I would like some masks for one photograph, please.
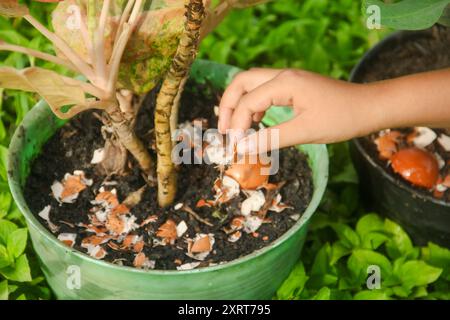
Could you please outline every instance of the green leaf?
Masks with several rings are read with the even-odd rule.
[[[8,266],[12,263],[14,262],[13,258],[9,253],[6,247],[0,244],[0,268],[2,268]]]
[[[389,236],[382,232],[372,231],[373,232],[366,233],[362,238],[362,248],[373,250],[376,250],[384,243],[391,239],[390,238]]]
[[[342,223],[335,223],[331,225],[333,229],[337,234],[339,238],[343,243],[346,246],[350,248],[355,248],[359,246],[360,244],[360,238],[356,232],[350,227],[349,226]]]
[[[0,282],[0,300],[8,300],[9,294],[8,285],[8,281],[6,280]]]
[[[16,258],[20,256],[24,251],[27,243],[27,230],[26,228],[22,228],[16,230],[9,234],[8,238],[7,239],[7,248],[10,253]]]
[[[15,266],[10,266],[3,268],[0,269],[0,274],[4,276],[6,279],[19,282],[25,282],[30,281],[32,280],[28,260],[25,254],[22,254],[15,262]]]
[[[290,300],[294,299],[300,295],[304,288],[306,283],[309,278],[306,274],[305,269],[303,263],[299,262],[295,267],[288,277],[277,291],[277,298],[284,300]]]
[[[383,290],[365,290],[358,292],[354,297],[355,300],[386,300],[390,299],[389,295]]]
[[[361,217],[358,221],[356,225],[356,232],[362,237],[366,234],[373,231],[384,231],[385,228],[382,219],[377,214],[373,213],[369,214],[367,214]]]
[[[327,287],[323,287],[310,299],[315,300],[330,300],[331,292],[331,290]]]
[[[353,275],[355,277],[362,283],[366,280],[368,275],[367,272],[368,266],[375,265],[379,267],[381,271],[381,279],[385,278],[391,275],[392,271],[392,267],[391,263],[385,256],[380,253],[374,251],[363,249],[355,249],[347,261],[347,265],[350,271]]]
[[[450,281],[450,250],[439,246],[434,244],[430,242],[427,247],[422,248],[422,259],[426,261],[429,264],[433,266],[438,267],[443,269],[443,273],[442,275],[446,280]]]
[[[7,215],[9,210],[11,206],[12,200],[11,194],[8,192],[1,192],[0,195],[0,219],[1,219]]]
[[[8,150],[7,148],[1,145],[0,146],[0,177],[5,181],[7,181],[7,166]]]
[[[450,2],[450,0],[404,0],[391,4],[387,4],[379,0],[365,0],[363,6],[365,13],[369,14],[368,7],[374,5],[380,7],[381,20],[381,24],[389,28],[408,30],[417,30],[429,28],[437,22],[443,16],[444,10]]]
[[[336,263],[343,257],[349,255],[352,251],[352,249],[343,244],[341,241],[337,241],[331,245],[331,252],[330,265],[334,265]]]
[[[15,224],[7,220],[1,219],[0,220],[0,244],[7,245],[7,240],[9,235],[18,228]]]
[[[417,260],[413,260],[405,262],[400,268],[398,276],[401,280],[403,289],[410,289],[414,287],[423,286],[434,282],[438,279],[442,272],[442,269],[433,267],[427,264],[423,261]]]
[[[418,252],[413,246],[411,240],[406,232],[402,228],[401,226],[390,220],[386,219],[384,224],[386,232],[391,233],[392,237],[386,244],[386,250],[389,256],[393,259],[395,259],[402,256],[406,256],[412,258],[417,258]]]

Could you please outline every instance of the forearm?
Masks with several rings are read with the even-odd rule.
[[[379,82],[367,85],[367,90],[370,100],[367,104],[370,109],[369,114],[373,114],[374,129],[378,130],[387,128],[419,126],[438,127],[450,127],[450,69],[445,69],[437,71],[417,74]]]

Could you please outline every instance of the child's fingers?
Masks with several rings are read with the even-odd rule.
[[[299,116],[289,121],[285,122],[273,127],[262,129],[240,140],[237,145],[237,152],[240,154],[259,154],[278,149],[299,144],[307,143],[311,143],[310,138],[308,135],[307,123],[306,125]]]
[[[275,69],[251,69],[251,70],[242,72],[237,74],[225,91],[222,97],[219,107],[219,132],[223,133],[230,128],[231,121],[231,117],[236,106],[242,95],[252,90],[261,84],[272,79],[281,72],[281,70]]]
[[[296,88],[296,85],[292,83],[292,79],[287,79],[282,73],[273,79],[262,84],[253,90],[247,93],[240,98],[234,111],[231,116],[231,129],[241,129],[245,130],[250,128],[254,114],[263,112],[273,105],[288,106],[292,106],[293,100],[293,88]]]

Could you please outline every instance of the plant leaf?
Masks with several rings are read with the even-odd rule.
[[[429,28],[439,20],[443,14],[445,8],[450,4],[450,0],[405,0],[395,3],[387,4],[379,0],[365,0],[363,6],[365,12],[367,13],[368,8],[373,5],[380,7],[381,20],[381,24],[387,27],[406,30],[417,30]]]
[[[330,300],[331,292],[331,290],[327,287],[323,287],[310,299],[315,300]]]
[[[413,246],[410,238],[400,225],[388,219],[385,219],[385,231],[391,234],[392,238],[386,242],[386,250],[388,254],[391,258],[395,259],[404,255],[411,258],[417,258],[418,252]]]
[[[358,292],[354,297],[355,300],[387,300],[389,299],[389,295],[383,290],[365,290]]]
[[[37,92],[49,105],[52,110],[58,117],[67,118],[72,116],[88,108],[89,108],[85,95],[85,91],[73,80],[60,75],[52,71],[40,68],[34,67],[18,70],[8,67],[0,68],[0,87],[25,91]],[[73,106],[67,111],[61,110],[67,106]]]
[[[294,299],[300,295],[303,290],[308,279],[309,278],[306,274],[305,269],[303,263],[299,262],[294,269],[280,287],[277,292],[277,298],[284,300],[290,300]]]
[[[7,240],[9,235],[18,228],[15,224],[9,221],[2,219],[0,219],[0,244],[7,245]]]
[[[0,300],[8,300],[9,294],[8,285],[8,281],[6,280],[4,280],[0,282]]]
[[[8,252],[14,256],[16,258],[20,256],[24,251],[27,243],[27,230],[26,228],[22,228],[16,230],[9,234],[8,238],[7,239],[7,246]]]
[[[0,15],[8,17],[21,17],[25,15],[29,14],[28,8],[25,5],[19,4],[17,0],[2,0],[0,3]]]
[[[10,265],[14,261],[12,257],[10,256],[6,247],[0,244],[0,268],[6,267]]]
[[[402,287],[408,290],[414,287],[423,286],[432,283],[438,279],[442,272],[442,269],[433,267],[427,264],[423,261],[417,260],[412,260],[406,262],[401,266],[397,275],[401,280]]]
[[[2,274],[6,279],[14,281],[23,282],[31,281],[32,280],[28,260],[25,254],[22,254],[15,262],[15,266],[10,266],[0,269],[0,274]]]

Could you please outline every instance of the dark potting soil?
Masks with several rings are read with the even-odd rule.
[[[156,188],[147,188],[141,202],[131,210],[138,224],[151,215],[157,215],[157,221],[135,230],[130,233],[142,236],[145,243],[143,251],[148,258],[155,261],[155,269],[174,269],[179,265],[197,261],[186,255],[187,249],[186,236],[192,239],[198,233],[214,235],[215,242],[211,252],[199,267],[230,261],[266,246],[281,236],[297,222],[293,219],[299,213],[303,213],[311,200],[313,189],[312,177],[306,156],[293,148],[280,151],[280,171],[270,178],[270,182],[287,181],[280,192],[284,203],[296,208],[285,210],[279,213],[269,211],[267,215],[268,220],[254,234],[242,232],[242,237],[236,242],[227,241],[229,236],[222,230],[240,210],[239,205],[246,198],[241,193],[239,197],[219,207],[205,207],[197,208],[196,204],[199,199],[212,199],[214,195],[212,187],[219,174],[218,170],[211,165],[180,165],[178,176],[178,191],[175,203],[182,203],[189,206],[201,217],[212,223],[212,227],[205,225],[182,210],[177,210],[173,207],[162,209],[158,207],[156,197]],[[56,234],[73,233],[77,235],[73,248],[86,252],[81,246],[81,239],[91,235],[85,228],[76,226],[80,223],[89,224],[88,212],[94,206],[90,203],[107,177],[90,164],[94,150],[103,147],[104,141],[101,134],[101,123],[90,111],[76,117],[63,127],[49,140],[33,163],[25,189],[25,197],[32,212],[37,215],[47,205],[51,205],[50,220],[60,228]],[[180,122],[197,118],[207,118],[210,127],[216,127],[217,119],[212,109],[218,102],[218,93],[208,87],[188,84],[182,99],[182,107],[180,111]],[[83,170],[87,178],[93,179],[93,185],[82,191],[74,203],[60,205],[52,195],[51,186],[55,180],[61,181],[66,173],[72,174],[74,170]],[[169,218],[178,224],[183,219],[189,228],[183,237],[177,239],[174,245],[154,245],[157,229]],[[127,175],[108,177],[110,181],[115,181],[119,202],[129,194],[146,184],[135,164]],[[152,139],[153,113],[155,94],[151,92],[144,102],[137,125],[137,133],[147,143],[151,152]],[[107,253],[103,260],[132,267],[135,254],[132,250],[113,250],[106,243],[101,245]],[[44,220],[36,217],[48,228]]]
[[[354,79],[358,82],[371,82],[399,77],[410,74],[446,68],[450,67],[450,28],[440,26],[436,26],[428,30],[417,33],[411,33],[411,36],[404,39],[395,44],[387,47],[376,55],[372,57],[358,79]],[[380,159],[379,153],[374,141],[379,137],[379,132],[359,140],[367,151],[388,173],[398,178],[400,182],[412,186],[393,171],[388,161]],[[440,169],[440,175],[445,178],[450,172],[450,152],[446,152],[436,139],[435,141],[425,148],[430,152],[439,155],[446,164]],[[438,194],[431,190],[415,187],[419,192],[438,197],[442,200],[450,202],[450,189],[442,193]],[[450,129],[433,129],[438,137],[442,134],[450,135]],[[404,134],[404,137],[413,132],[414,128],[400,128],[397,130]],[[400,148],[408,146],[404,140],[400,142]]]

